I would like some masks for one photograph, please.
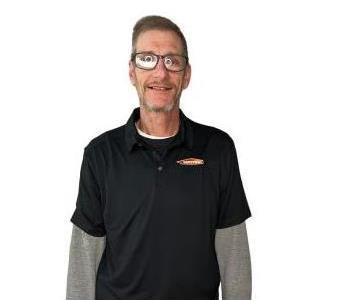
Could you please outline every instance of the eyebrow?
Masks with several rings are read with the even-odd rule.
[[[167,56],[172,55],[184,56],[183,54],[173,53],[174,52],[169,52],[165,54],[158,54],[152,51],[137,51],[134,53],[138,54],[136,53],[145,53],[157,55]]]

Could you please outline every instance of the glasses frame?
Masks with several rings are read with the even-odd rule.
[[[137,52],[132,54],[131,56],[131,60],[137,68],[144,70],[151,71],[149,70],[154,70],[158,64],[160,59],[162,59],[163,61],[164,66],[168,72],[180,72],[184,70],[188,64],[188,57],[184,55],[177,54],[173,54],[159,55],[152,52],[142,51],[144,52]],[[135,61],[135,59],[138,54],[148,54],[153,55],[157,57],[157,61],[154,67],[150,69],[148,68],[143,68],[137,65]],[[179,56],[185,58],[185,64],[183,69],[177,71],[168,69],[164,62],[164,59],[165,57],[169,57],[167,56]]]

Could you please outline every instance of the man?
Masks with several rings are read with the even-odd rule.
[[[138,94],[140,106],[134,109],[126,124],[106,132],[91,140],[84,150],[76,208],[72,217],[73,227],[69,259],[67,286],[67,300],[218,300],[218,288],[221,280],[223,300],[251,300],[251,270],[249,249],[245,221],[251,214],[242,185],[234,142],[228,134],[217,128],[197,123],[189,119],[179,107],[181,93],[189,85],[191,74],[186,41],[178,26],[168,19],[158,16],[148,16],[139,20],[133,28],[132,53],[129,65],[129,77]]]

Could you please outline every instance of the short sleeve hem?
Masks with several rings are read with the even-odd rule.
[[[84,223],[79,216],[79,215],[76,210],[73,215],[70,220],[70,221],[81,229],[88,234],[97,237],[101,237],[106,235],[106,232],[103,230],[99,230],[91,228],[88,228]]]
[[[234,226],[240,224],[247,219],[252,216],[250,210],[249,210],[243,215],[237,216],[226,221],[222,222],[221,223],[216,225],[215,229],[220,229],[229,227]]]

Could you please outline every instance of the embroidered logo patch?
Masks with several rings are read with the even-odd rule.
[[[200,165],[204,164],[204,160],[203,159],[195,158],[192,157],[190,158],[183,159],[176,161],[178,164],[185,165]]]

